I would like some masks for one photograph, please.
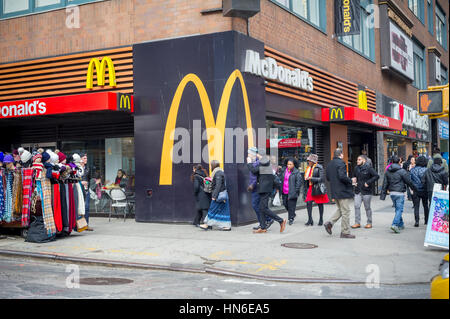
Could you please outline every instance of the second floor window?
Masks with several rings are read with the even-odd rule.
[[[326,32],[326,0],[271,0],[274,2],[279,4],[286,9],[310,23],[324,32]]]
[[[413,42],[413,46],[414,72],[414,80],[412,84],[417,88],[420,89],[425,89],[427,88],[427,84],[425,76],[426,73],[424,55],[424,49],[422,46],[415,42]]]
[[[341,36],[338,39],[340,42],[345,44],[350,47],[355,51],[372,60],[375,60],[374,53],[374,30],[371,26],[370,19],[370,12],[366,9],[373,1],[360,1],[361,19],[361,29],[360,34],[355,35]]]
[[[424,0],[408,0],[408,6],[409,8],[423,24],[424,22]]]
[[[446,17],[443,11],[436,2],[436,7],[435,5],[436,11],[436,38],[443,48],[447,49],[447,34]]]

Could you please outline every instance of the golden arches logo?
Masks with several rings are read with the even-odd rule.
[[[368,110],[367,95],[365,91],[361,90],[359,90],[358,93],[358,108],[365,110]]]
[[[107,57],[103,57],[101,63],[98,58],[91,58],[88,68],[86,82],[86,89],[93,89],[93,85],[94,67],[97,74],[97,83],[100,87],[105,85],[105,75],[106,67],[108,67],[109,83],[111,87],[116,87],[116,79],[114,66],[111,58]]]
[[[330,112],[330,120],[342,120],[344,119],[343,112],[341,108],[332,108]]]
[[[223,169],[224,146],[225,126],[231,93],[235,82],[239,79],[241,86],[244,104],[247,128],[248,136],[248,144],[250,148],[254,145],[252,124],[249,104],[247,92],[241,72],[237,69],[232,72],[227,81],[223,90],[220,102],[217,117],[215,121],[209,98],[203,83],[197,75],[191,73],[185,76],[179,84],[172,101],[169,112],[165,129],[162,149],[160,173],[160,185],[172,185],[173,155],[173,146],[174,144],[173,133],[175,129],[177,117],[181,100],[185,87],[190,83],[194,84],[199,95],[204,115],[208,144],[209,161],[215,160],[219,161]],[[220,138],[214,137],[215,132],[220,133]]]
[[[120,98],[119,108],[122,109],[126,109],[131,110],[131,104],[130,97],[127,95],[121,95]]]

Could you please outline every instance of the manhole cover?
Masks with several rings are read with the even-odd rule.
[[[114,278],[100,277],[97,277],[93,278],[81,278],[80,280],[80,284],[91,285],[117,285],[128,284],[133,282],[133,280],[122,278]]]
[[[287,243],[280,245],[287,248],[304,249],[310,249],[317,248],[318,246],[313,244],[305,243]]]

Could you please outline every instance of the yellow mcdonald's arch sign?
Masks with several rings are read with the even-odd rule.
[[[359,90],[358,93],[358,108],[365,110],[368,110],[367,99],[367,95],[365,91],[361,90]]]
[[[342,108],[332,108],[330,111],[330,121],[335,120],[344,120],[344,116],[343,113]]]
[[[124,109],[131,110],[131,104],[130,97],[127,95],[122,95],[120,96],[119,109]]]
[[[97,83],[100,87],[105,85],[105,75],[106,67],[108,67],[109,83],[111,87],[116,87],[116,79],[114,66],[111,58],[107,57],[103,57],[101,63],[98,58],[91,58],[88,68],[86,82],[86,89],[93,89],[93,85],[94,67],[97,73]]]
[[[218,160],[223,169],[224,146],[225,126],[231,93],[235,82],[239,79],[241,85],[244,104],[248,136],[248,144],[250,148],[254,145],[252,124],[249,104],[247,92],[243,77],[240,71],[236,69],[232,72],[227,81],[223,90],[220,102],[217,117],[215,121],[208,94],[202,82],[197,75],[191,73],[185,76],[179,84],[177,88],[171,104],[166,124],[164,135],[161,160],[159,185],[172,185],[173,153],[174,140],[172,135],[175,129],[178,112],[183,92],[186,86],[191,82],[195,85],[201,101],[207,134],[209,161]],[[215,132],[220,133],[220,138],[214,137]]]

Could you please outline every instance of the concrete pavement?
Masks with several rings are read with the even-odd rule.
[[[80,261],[164,269],[220,273],[276,280],[291,281],[318,282],[333,279],[337,282],[362,282],[379,280],[381,284],[418,283],[427,283],[437,273],[439,264],[446,251],[441,249],[424,247],[423,243],[426,230],[421,211],[421,223],[419,228],[414,228],[414,217],[411,202],[406,200],[404,218],[406,229],[399,234],[395,234],[389,229],[394,215],[391,200],[381,201],[375,196],[372,203],[374,225],[372,229],[357,229],[352,231],[357,239],[340,239],[340,220],[333,228],[333,235],[328,235],[323,226],[317,226],[318,218],[318,207],[313,207],[314,226],[304,226],[307,219],[306,208],[296,211],[297,217],[293,225],[287,225],[285,232],[280,234],[278,224],[274,223],[266,234],[252,234],[252,227],[257,224],[235,227],[230,232],[214,231],[205,231],[190,225],[150,223],[137,223],[131,219],[124,219],[91,218],[91,225],[95,230],[91,232],[74,233],[69,237],[43,244],[27,243],[20,237],[9,236],[0,240],[0,255],[6,256],[31,254],[52,259],[57,259],[75,263]],[[312,249],[294,249],[281,246],[286,243],[307,243],[319,246]],[[325,221],[335,212],[336,205],[325,205],[324,217]],[[365,211],[362,207],[362,222],[365,223]],[[351,225],[354,221],[354,210],[352,206]],[[281,213],[281,218],[287,218],[287,213]]]

